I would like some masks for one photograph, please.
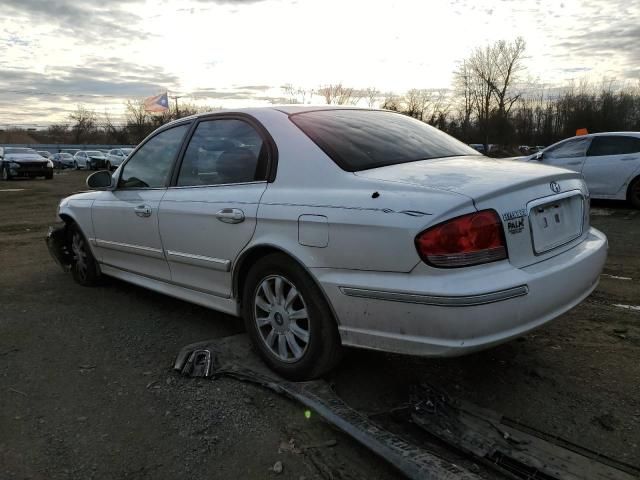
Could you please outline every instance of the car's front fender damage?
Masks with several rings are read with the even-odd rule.
[[[73,256],[68,241],[69,235],[67,223],[61,223],[49,227],[49,230],[46,239],[47,246],[50,254],[56,262],[65,272],[70,270]]]

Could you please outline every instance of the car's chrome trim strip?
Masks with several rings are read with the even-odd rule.
[[[451,307],[480,305],[502,301],[529,294],[527,285],[521,285],[513,288],[476,295],[462,296],[440,296],[424,295],[401,292],[384,291],[347,287],[339,287],[342,293],[349,296],[372,299],[438,306],[451,306]]]
[[[104,240],[96,238],[94,241],[95,245],[99,247],[129,253],[147,256],[155,258],[164,258],[164,254],[163,250],[150,247],[143,246],[111,241]]]
[[[230,270],[231,261],[223,259],[216,258],[168,250],[166,252],[167,259],[173,261],[181,263],[215,269],[227,272]]]

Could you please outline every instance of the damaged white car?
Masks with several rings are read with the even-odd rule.
[[[579,173],[537,164],[490,160],[457,140],[421,122],[394,112],[348,108],[285,106],[203,114],[164,125],[142,142],[113,175],[102,170],[87,179],[92,191],[71,196],[61,201],[58,214],[65,223],[51,231],[47,240],[52,254],[83,285],[95,285],[104,274],[243,318],[250,337],[267,364],[290,380],[321,376],[339,361],[343,345],[423,356],[449,356],[465,354],[499,344],[546,323],[580,303],[596,286],[607,254],[607,237],[589,226],[589,193]]]

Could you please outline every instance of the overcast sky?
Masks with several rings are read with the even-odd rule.
[[[589,78],[595,82],[607,78],[636,83],[640,80],[640,0],[437,0],[397,1],[349,0],[3,0],[0,21],[0,124],[44,124],[64,120],[79,102],[101,114],[106,111],[117,120],[122,114],[125,100],[150,96],[166,90],[189,96],[183,99],[218,106],[257,105],[283,95],[280,86],[287,82],[311,89],[327,83],[340,83],[361,88],[371,87],[400,93],[409,88],[448,88],[457,63],[468,55],[473,48],[500,39],[510,40],[521,35],[527,42],[528,75],[548,85],[561,85],[572,79]]]

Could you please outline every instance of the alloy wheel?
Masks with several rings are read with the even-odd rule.
[[[72,239],[72,249],[73,259],[78,276],[82,281],[86,281],[88,272],[88,261],[85,240],[79,232],[74,232]]]
[[[299,291],[291,282],[281,275],[270,275],[260,282],[254,294],[254,318],[262,341],[269,351],[281,361],[289,363],[295,362],[303,357],[308,347],[310,336],[310,323],[304,298]]]

